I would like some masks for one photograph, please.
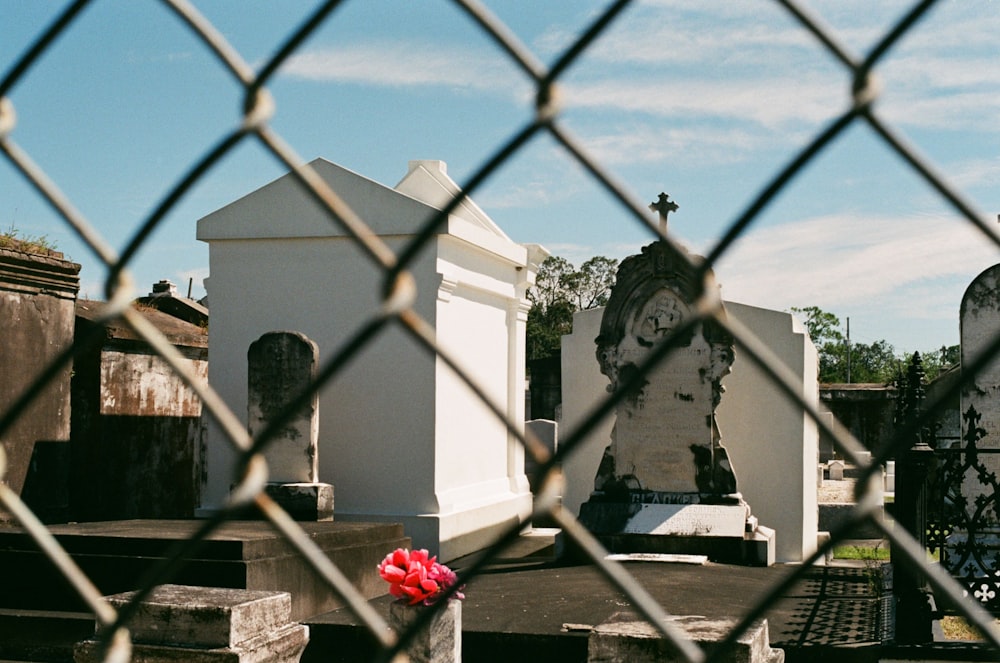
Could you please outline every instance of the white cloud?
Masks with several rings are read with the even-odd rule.
[[[728,299],[782,309],[814,305],[833,310],[852,303],[880,304],[887,309],[903,289],[944,279],[959,277],[969,281],[980,271],[1000,259],[1000,250],[963,220],[926,217],[889,218],[839,215],[812,219],[754,230],[745,235],[715,267]]]
[[[951,165],[947,170],[951,182],[960,187],[973,187],[979,185],[988,185],[992,188],[1000,178],[1000,158],[993,159],[982,159],[970,160]]]
[[[596,134],[589,133],[582,138],[588,150],[599,162],[611,165],[657,163],[684,154],[685,163],[690,167],[739,162],[757,149],[774,147],[774,136],[769,133],[755,133],[739,128],[729,128],[703,123],[690,126],[663,127],[652,124],[639,123],[627,126],[606,127],[600,124]]]
[[[282,74],[307,80],[345,82],[394,87],[440,86],[504,94],[519,93],[523,95],[527,87],[524,76],[519,74],[513,63],[506,59],[488,56],[483,53],[445,46],[417,43],[367,43],[327,49],[305,51],[291,57],[281,70]]]
[[[803,123],[817,124],[846,109],[849,103],[839,81],[824,81],[813,78],[797,79],[788,77],[747,80],[721,80],[681,79],[642,80],[615,78],[583,84],[574,83],[567,88],[566,97],[570,106],[639,112],[655,116],[723,120],[755,123],[768,128],[779,128],[794,124],[799,126]]]

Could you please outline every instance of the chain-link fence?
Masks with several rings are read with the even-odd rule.
[[[244,460],[245,471],[228,507],[203,522],[196,537],[176,552],[180,557],[250,502],[293,544],[379,641],[386,661],[404,648],[412,632],[395,635],[292,519],[262,491],[266,473],[260,453],[274,427],[251,440],[241,419],[211,389],[189,374],[178,351],[129,304],[133,298],[128,266],[165,217],[198,181],[241,143],[254,142],[286,166],[338,227],[353,238],[359,252],[384,272],[384,304],[381,315],[360,331],[350,346],[352,353],[392,327],[401,328],[429,352],[449,364],[502,420],[506,416],[435,340],[432,327],[415,312],[407,271],[462,199],[457,197],[398,251],[392,250],[299,157],[270,124],[276,103],[267,89],[276,72],[322,24],[335,20],[336,0],[320,5],[264,64],[253,68],[193,6],[181,0],[163,1],[201,41],[243,91],[243,117],[172,189],[162,204],[139,225],[124,252],[118,253],[16,142],[17,126],[9,90],[31,78],[32,67],[54,42],[69,31],[88,2],[80,0],[69,5],[15,62],[3,63],[8,72],[0,82],[0,148],[10,162],[108,268],[106,320],[122,319],[151,346],[201,398],[205,412],[217,422]],[[854,126],[865,125],[943,200],[999,247],[1000,238],[970,201],[926,160],[872,107],[879,94],[876,70],[905,34],[917,29],[934,1],[917,2],[862,58],[851,53],[835,34],[795,1],[777,1],[842,67],[853,82],[847,110],[823,127],[783,168],[761,183],[759,193],[727,228],[695,268],[702,277],[756,221],[792,179]],[[648,232],[675,247],[672,238],[663,236],[641,203],[563,125],[558,86],[568,70],[619,17],[631,2],[613,1],[548,67],[484,6],[473,0],[454,0],[454,11],[466,13],[534,85],[534,113],[526,123],[506,129],[508,135],[462,185],[464,197],[473,194],[534,139],[545,134],[563,148],[601,189],[618,201]],[[733,643],[750,625],[762,618],[784,592],[850,532],[851,527],[865,521],[880,529],[904,564],[931,585],[936,593],[982,630],[991,645],[1000,648],[1000,636],[988,614],[936,565],[930,564],[924,548],[891,521],[873,517],[879,505],[875,495],[861,489],[852,520],[781,583],[771,588],[730,632],[724,645]],[[672,627],[659,603],[619,565],[608,560],[597,540],[558,504],[558,481],[540,480],[534,516],[548,516],[667,638],[687,661],[706,661],[706,654]],[[866,469],[857,485],[862,487],[896,449],[887,448],[867,464],[862,461],[861,446],[852,436],[827,424],[764,344],[733,320],[720,315],[720,302],[704,287],[696,307],[701,321],[712,319],[733,334],[741,352],[767,373],[788,399],[797,403],[845,458]],[[95,614],[110,647],[107,660],[130,659],[127,629],[133,606],[114,611],[39,520],[7,486],[0,484],[0,504],[24,527]],[[560,462],[573,453],[591,428],[610,412],[631,384],[624,384],[575,429],[563,432],[558,452],[550,456],[538,442],[521,435],[522,422],[506,421],[546,476],[557,477]],[[0,437],[19,418],[52,377],[72,360],[75,348],[67,348],[45,374],[0,418]],[[462,575],[471,579],[520,533],[515,525]],[[315,389],[337,379],[347,357],[331,357]],[[1000,333],[984,355],[965,370],[972,375],[1000,351]],[[911,426],[926,425],[959,386],[927,406],[926,415]],[[637,381],[665,357],[665,352],[653,352],[635,377]],[[169,577],[170,559],[153,575],[159,582]],[[898,431],[897,440],[911,440],[910,430]],[[138,602],[152,587],[147,587],[136,596]]]

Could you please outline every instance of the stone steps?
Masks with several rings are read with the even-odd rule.
[[[236,521],[223,524],[191,554],[188,560],[164,582],[211,587],[287,591],[293,595],[292,619],[296,621],[340,607],[344,603],[330,591],[294,549],[265,521]],[[200,520],[135,520],[50,526],[51,531],[104,596],[137,589],[147,571],[200,526]],[[385,523],[300,522],[304,530],[367,599],[385,593],[384,581],[378,576],[377,565],[387,552],[410,543],[399,524]],[[0,608],[76,612],[87,609],[25,534],[16,528],[0,529],[0,568],[4,569],[4,591],[0,593]]]
[[[73,647],[75,643],[91,636],[94,632],[95,616],[85,612],[44,611],[0,608],[0,663],[23,663],[28,662],[69,663],[73,661]]]

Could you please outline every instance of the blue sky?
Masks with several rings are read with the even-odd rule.
[[[663,190],[680,204],[670,230],[693,250],[706,251],[778,169],[848,104],[849,76],[783,9],[770,1],[710,2],[664,0],[634,3],[563,79],[561,122],[640,200],[652,201]],[[852,337],[860,343],[886,338],[898,350],[926,350],[958,342],[958,305],[970,279],[1000,258],[997,249],[966,224],[862,124],[857,124],[798,176],[715,268],[726,299],[778,310],[815,305],[851,320]],[[10,138],[39,165],[110,244],[119,250],[180,177],[238,122],[242,95],[230,76],[169,10],[152,1],[95,0],[8,96],[19,118]],[[321,156],[390,186],[403,177],[410,159],[441,159],[459,184],[530,118],[532,90],[519,69],[461,12],[444,0],[347,0],[269,85],[278,108],[270,125],[306,160]],[[884,92],[876,108],[944,172],[988,219],[1000,210],[1000,47],[1000,4],[990,0],[940,2],[878,69]],[[624,258],[652,238],[550,139],[542,135],[516,156],[473,197],[515,241],[539,243],[578,264],[593,254]],[[132,265],[139,296],[162,277],[202,295],[201,279],[208,275],[208,248],[194,238],[197,219],[283,174],[278,162],[253,141],[244,141],[176,206]],[[258,68],[316,4],[314,2],[196,2],[247,63]],[[82,296],[102,297],[105,270],[8,163],[0,159],[0,228],[46,236],[82,267]],[[606,5],[602,2],[496,1],[485,3],[541,61],[549,64]],[[864,53],[910,3],[833,0],[809,4],[856,54]],[[5,73],[65,2],[0,2],[0,70]]]

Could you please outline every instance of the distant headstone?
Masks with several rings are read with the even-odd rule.
[[[596,350],[602,373],[610,379],[609,391],[628,390],[616,408],[615,428],[596,475],[594,492],[581,509],[581,521],[616,552],[702,552],[702,543],[717,560],[767,562],[745,558],[758,547],[743,544],[760,536],[773,538],[773,532],[757,532],[756,523],[737,489],[737,481],[717,425],[715,411],[722,394],[721,378],[729,372],[734,359],[734,339],[715,321],[692,322],[698,286],[696,271],[685,257],[677,254],[663,241],[655,242],[622,262],[603,318]],[[674,349],[641,379],[635,379],[641,365],[666,342]],[[720,539],[730,542],[730,552],[720,554]],[[768,544],[773,561],[773,539]]]
[[[525,422],[526,431],[530,430],[541,444],[553,455],[557,450],[558,440],[558,425],[556,421],[544,419],[535,419]],[[537,493],[540,487],[536,475],[538,467],[533,458],[526,452],[525,457],[525,472],[527,476],[533,493]]]
[[[278,331],[264,334],[250,346],[248,353],[248,427],[250,435],[255,438],[276,421],[281,420],[264,450],[269,472],[268,493],[296,518],[303,520],[332,520],[333,500],[333,486],[318,482],[318,392],[313,392],[300,408],[289,414],[288,410],[309,388],[317,372],[318,346],[303,334],[289,331]]]
[[[833,481],[842,481],[844,478],[845,463],[840,460],[830,460],[828,464],[829,479]]]

